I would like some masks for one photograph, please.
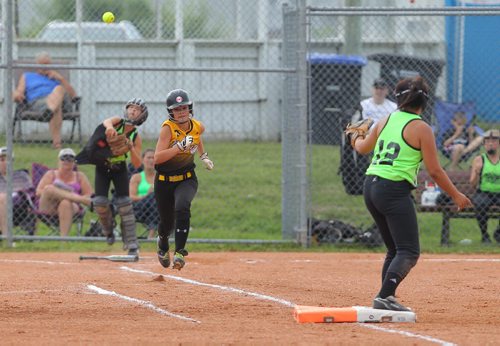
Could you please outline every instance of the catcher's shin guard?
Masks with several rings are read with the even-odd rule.
[[[93,207],[99,218],[99,220],[102,226],[104,235],[107,236],[113,233],[114,223],[112,212],[110,206],[110,202],[107,197],[101,196],[93,196],[92,201]]]
[[[133,209],[132,201],[129,197],[121,196],[116,198],[115,205],[116,203],[117,211],[121,218],[121,227],[122,237],[124,245],[124,249],[137,249],[138,245],[136,231],[136,221]]]

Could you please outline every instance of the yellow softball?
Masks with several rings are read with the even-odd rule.
[[[113,13],[108,11],[109,12],[105,12],[102,16],[102,20],[106,23],[113,23],[115,18]]]

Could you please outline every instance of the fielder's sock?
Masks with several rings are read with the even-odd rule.
[[[379,293],[378,296],[385,299],[389,296],[395,296],[395,292],[398,286],[402,280],[400,276],[395,273],[389,272],[386,275]]]

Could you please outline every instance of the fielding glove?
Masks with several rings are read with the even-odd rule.
[[[113,156],[118,156],[122,155],[126,153],[130,150],[130,145],[131,141],[127,138],[125,134],[122,134],[107,138],[107,141]]]
[[[188,135],[181,141],[176,143],[176,144],[182,152],[184,152],[190,148],[193,143],[193,137]]]
[[[374,121],[370,118],[366,119],[364,119],[359,121],[352,124],[348,124],[344,132],[346,136],[348,141],[350,141],[351,146],[354,148],[356,139],[359,138],[365,138],[370,128]]]
[[[213,163],[209,158],[207,153],[205,151],[200,157],[200,158],[205,166],[206,169],[208,170],[212,170],[214,168],[214,164]]]

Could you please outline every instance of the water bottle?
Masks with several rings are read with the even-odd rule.
[[[439,189],[438,189],[434,183],[425,181],[425,185],[426,189],[423,192],[421,196],[421,204],[424,206],[436,206],[436,202],[437,198],[440,193]]]

